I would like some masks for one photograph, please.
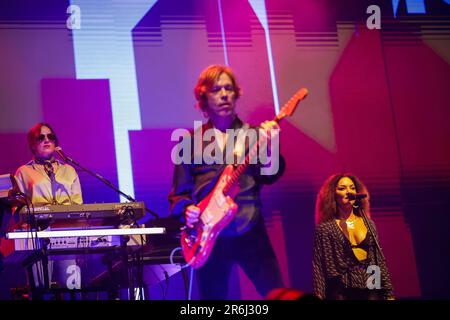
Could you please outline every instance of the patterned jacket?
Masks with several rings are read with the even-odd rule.
[[[363,289],[367,288],[367,280],[374,272],[367,272],[367,267],[372,265],[379,266],[381,274],[381,289],[385,289],[385,299],[393,297],[393,289],[386,264],[380,253],[370,232],[367,232],[366,239],[362,242],[367,242],[368,251],[367,258],[363,261],[359,261],[355,256],[352,249],[352,245],[333,219],[328,221],[323,222],[316,227],[314,236],[313,259],[313,288],[316,295],[322,298],[327,298],[327,290],[331,282],[338,282],[346,288],[358,288]],[[377,232],[373,221],[369,220],[369,222],[378,241]]]

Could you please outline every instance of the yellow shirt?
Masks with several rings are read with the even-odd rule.
[[[34,206],[42,206],[54,204],[70,205],[71,204],[83,204],[81,187],[78,175],[75,170],[71,165],[63,163],[57,160],[52,163],[54,174],[54,180],[52,180],[46,172],[43,165],[32,160],[23,166],[19,167],[15,175],[20,190],[30,198]]]

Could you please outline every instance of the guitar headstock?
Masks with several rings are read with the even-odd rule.
[[[304,99],[307,95],[309,91],[305,88],[301,88],[303,89],[298,90],[286,104],[282,107],[280,111],[276,117],[277,122],[278,121],[288,116],[291,116],[294,112],[300,101]]]

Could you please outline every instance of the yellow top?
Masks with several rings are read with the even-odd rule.
[[[336,222],[346,237],[352,245],[357,245],[361,243],[366,238],[367,234],[367,229],[363,221],[362,217],[357,216],[352,213],[346,220],[336,219]],[[352,248],[356,258],[360,261],[367,259],[367,251],[361,248]]]
[[[75,170],[71,165],[63,163],[57,160],[52,162],[54,177],[53,181],[46,172],[43,164],[39,164],[33,160],[18,168],[15,175],[20,190],[30,198],[34,206],[42,206],[54,204],[66,205],[83,203],[82,196],[81,187],[78,175]]]

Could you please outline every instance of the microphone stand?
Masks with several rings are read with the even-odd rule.
[[[375,236],[375,232],[370,224],[364,209],[362,205],[361,204],[360,200],[356,200],[355,203],[354,207],[356,207],[361,215],[368,230],[372,236],[382,259],[383,261],[384,262],[385,262],[385,258],[381,248],[378,241],[377,237]]]
[[[86,168],[81,165],[76,161],[71,158],[66,156],[61,152],[57,152],[63,159],[64,160],[76,166],[82,170],[88,173],[101,181],[106,185],[124,197],[131,202],[137,202],[134,198],[129,195],[126,194],[119,189],[115,186],[107,179],[96,173]],[[159,215],[153,211],[144,206],[145,210],[156,218],[159,218]]]
[[[134,198],[126,194],[120,190],[115,186],[107,179],[96,173],[84,167],[77,162],[71,158],[64,155],[60,149],[60,152],[56,151],[65,161],[69,162],[103,182],[106,185],[124,197],[131,202],[137,202]],[[128,259],[129,253],[127,252],[127,248],[126,244],[129,241],[122,238],[121,242],[122,252],[122,259],[126,271],[128,276],[128,280],[129,290],[130,297],[134,297],[134,290],[133,281],[130,274],[130,269],[128,263]],[[160,216],[151,210],[144,206],[144,209],[156,218]],[[142,278],[138,276],[139,278],[139,283],[142,283]]]

